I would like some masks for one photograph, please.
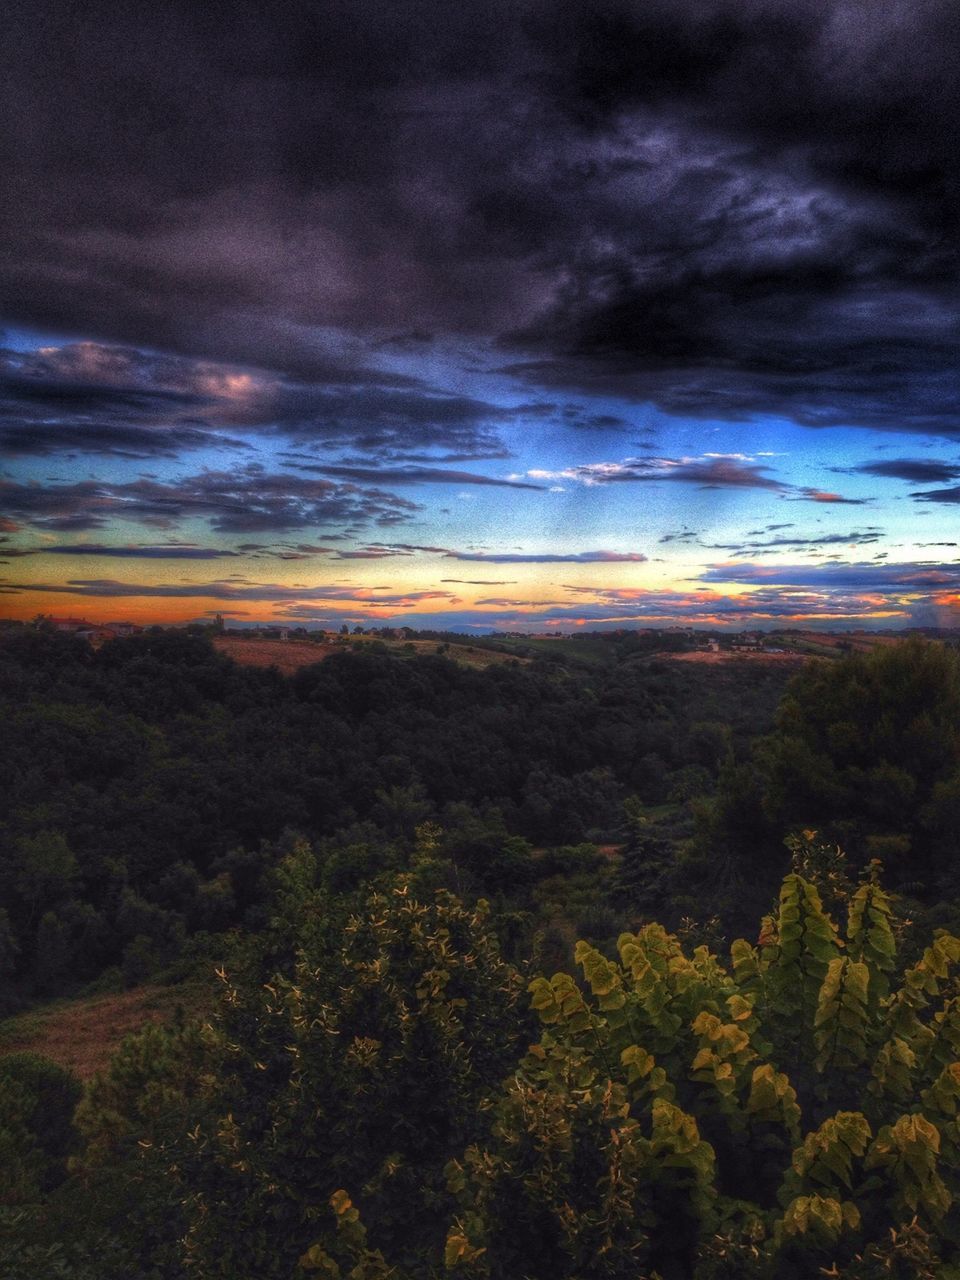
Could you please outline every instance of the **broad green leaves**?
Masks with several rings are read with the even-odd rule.
[[[866,882],[847,892],[845,936],[826,912],[815,884],[795,872],[783,883],[776,917],[765,922],[756,947],[741,939],[732,945],[730,969],[702,947],[690,955],[658,924],[619,938],[616,959],[583,942],[575,950],[583,981],[561,974],[531,983],[532,1004],[544,1028],[499,1103],[489,1143],[473,1148],[449,1180],[462,1211],[447,1241],[447,1268],[490,1280],[512,1280],[516,1275],[627,1276],[671,1272],[701,1280],[729,1274],[762,1276],[846,1275],[838,1259],[932,1258],[923,1230],[938,1230],[952,1204],[960,1167],[960,1005],[948,983],[960,958],[960,940],[940,933],[898,988],[891,900],[879,886],[875,867]],[[509,1231],[496,1216],[517,1212],[517,1230]]]

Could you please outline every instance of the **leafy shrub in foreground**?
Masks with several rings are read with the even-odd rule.
[[[516,969],[502,958],[483,903],[468,908],[442,890],[428,904],[418,900],[398,881],[384,892],[369,893],[359,912],[339,921],[321,891],[287,903],[283,913],[300,919],[297,953],[262,986],[224,976],[224,997],[218,1025],[219,1047],[207,1074],[203,1115],[188,1140],[173,1147],[188,1221],[185,1250],[197,1276],[289,1280],[304,1249],[316,1238],[330,1196],[343,1181],[351,1184],[380,1243],[403,1261],[441,1255],[451,1204],[444,1186],[443,1166],[481,1133],[481,1105],[513,1065],[524,1041],[523,981]]]
[[[703,946],[686,956],[676,938],[654,923],[619,939],[615,961],[582,942],[576,951],[584,986],[565,973],[533,982],[531,989],[544,1029],[500,1099],[489,1143],[472,1147],[448,1172],[462,1209],[447,1244],[447,1264],[475,1277],[694,1276],[806,1277],[815,1274],[949,1276],[960,1233],[956,1199],[960,1187],[960,1006],[954,974],[960,961],[960,940],[942,932],[894,985],[897,947],[889,899],[872,876],[851,895],[843,933],[824,910],[815,884],[793,872],[783,883],[776,917],[765,920],[757,945],[738,939],[728,968]]]
[[[804,1279],[819,1274],[856,1280],[872,1277],[956,1277],[960,1222],[960,1045],[960,939],[940,931],[917,963],[895,980],[898,947],[890,903],[873,872],[848,898],[844,930],[825,912],[816,883],[795,872],[784,880],[775,917],[764,920],[758,942],[735,941],[728,967],[703,945],[686,954],[677,938],[655,923],[619,938],[615,960],[583,942],[576,949],[583,982],[563,973],[530,984],[543,1031],[503,1089],[484,1140],[447,1166],[448,1186],[460,1204],[441,1259],[415,1277],[451,1272],[473,1280],[637,1280]],[[362,1280],[400,1276],[369,1243],[347,1188],[332,1199],[340,1231],[334,1249],[315,1247],[302,1258],[303,1271]]]

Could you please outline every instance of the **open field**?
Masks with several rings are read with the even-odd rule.
[[[267,666],[276,666],[283,674],[288,675],[300,668],[319,662],[335,650],[332,646],[328,647],[301,641],[285,641],[256,638],[237,638],[230,636],[216,636],[213,642],[217,651],[224,654],[240,665]]]
[[[288,675],[305,666],[316,664],[335,654],[377,645],[398,657],[431,654],[436,654],[441,646],[434,640],[384,641],[374,636],[351,636],[347,644],[318,644],[302,640],[283,641],[251,637],[221,635],[215,637],[213,642],[216,649],[241,665],[276,666],[283,674]],[[445,656],[465,666],[482,668],[510,661],[525,663],[527,659],[467,644],[452,643],[443,651]]]
[[[81,1079],[86,1080],[105,1068],[124,1037],[148,1023],[165,1023],[173,1020],[178,1006],[188,1014],[197,1012],[204,1002],[202,991],[195,986],[184,985],[173,987],[145,986],[124,992],[70,1001],[58,1001],[0,1021],[0,1056],[17,1052],[37,1053],[76,1073]]]
[[[875,648],[894,646],[903,642],[903,637],[887,635],[877,635],[863,632],[835,634],[816,632],[802,632],[795,636],[796,643],[825,652],[840,654],[847,652],[868,652]]]
[[[903,638],[892,635],[879,635],[863,632],[831,634],[826,632],[792,631],[782,633],[768,633],[767,642],[777,647],[780,652],[723,649],[718,652],[697,651],[684,653],[661,653],[657,658],[706,665],[728,665],[736,662],[797,663],[813,657],[838,658],[850,653],[865,653],[877,648],[894,646],[903,643]]]
[[[595,666],[610,665],[616,661],[616,652],[614,647],[600,636],[591,636],[588,632],[581,635],[565,637],[541,636],[497,636],[494,642],[499,648],[510,651],[518,651],[523,654],[543,656],[553,654],[574,659],[584,664]]]
[[[739,663],[764,664],[788,664],[799,665],[806,661],[810,655],[802,652],[793,652],[773,653],[761,651],[744,651],[722,650],[717,652],[697,651],[681,653],[665,653],[656,655],[659,660],[671,661],[704,665],[727,665]]]

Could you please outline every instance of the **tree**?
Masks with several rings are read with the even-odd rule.
[[[69,895],[75,884],[78,870],[76,860],[64,836],[58,831],[41,831],[34,835],[22,837],[15,843],[12,860],[11,890],[24,904],[26,925],[32,924],[52,905]]]
[[[0,984],[6,984],[13,975],[16,965],[16,959],[20,949],[10,921],[9,915],[5,908],[0,908]],[[3,1007],[2,998],[0,998],[0,1011]]]
[[[37,932],[34,967],[34,981],[36,989],[40,994],[51,995],[62,986],[71,960],[71,942],[69,930],[60,917],[54,912],[48,911],[41,918]]]
[[[378,1244],[405,1261],[440,1251],[450,1208],[443,1177],[444,1164],[478,1135],[484,1099],[514,1063],[524,1025],[522,979],[501,957],[483,903],[470,909],[442,890],[430,902],[416,901],[401,880],[386,891],[371,893],[357,913],[338,920],[336,905],[304,883],[282,908],[292,919],[295,956],[276,972],[236,981],[225,973],[215,1064],[206,1069],[205,1115],[190,1140],[170,1147],[168,1157],[179,1171],[189,1220],[187,1247],[192,1262],[205,1277],[288,1279],[303,1251],[318,1239],[317,1215],[336,1188],[350,1185]]]
[[[952,825],[960,783],[960,655],[942,645],[917,638],[838,660],[810,662],[790,684],[778,711],[775,732],[756,743],[752,767],[761,813],[731,769],[721,775],[718,808],[741,826],[756,832],[771,830],[776,845],[791,828],[811,827],[843,845],[860,865],[877,855],[888,864],[895,884],[920,882],[928,892],[951,870],[960,845]],[[729,823],[722,821],[711,837],[723,844],[735,834]],[[726,797],[733,784],[741,790],[736,803]]]
[[[849,897],[845,932],[824,911],[816,883],[793,871],[783,882],[777,915],[764,922],[758,945],[735,941],[729,968],[703,946],[686,955],[678,940],[656,924],[620,937],[615,961],[582,942],[576,950],[583,984],[564,974],[535,979],[530,988],[544,1030],[500,1095],[487,1139],[450,1164],[447,1177],[461,1207],[445,1243],[447,1265],[464,1276],[506,1280],[519,1276],[713,1279],[720,1276],[796,1280],[818,1274],[847,1277],[952,1275],[958,1237],[953,1207],[960,1190],[960,1002],[954,995],[960,940],[941,932],[895,985],[897,946],[891,903],[872,873]]]
[[[13,1091],[20,1090],[25,1104],[21,1111],[21,1117],[40,1156],[38,1171],[40,1187],[46,1191],[64,1179],[67,1157],[76,1149],[78,1136],[73,1124],[74,1111],[82,1095],[82,1087],[79,1080],[68,1070],[37,1054],[22,1052],[0,1057],[0,1087],[10,1086]]]

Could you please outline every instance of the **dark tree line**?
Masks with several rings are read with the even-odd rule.
[[[359,875],[407,859],[419,824],[432,820],[444,830],[444,850],[480,892],[509,891],[511,875],[522,880],[514,837],[539,847],[621,836],[624,798],[633,795],[653,804],[709,790],[725,755],[767,725],[782,679],[766,673],[758,685],[627,656],[599,670],[555,661],[467,668],[443,657],[401,659],[388,653],[343,652],[285,679],[274,670],[237,666],[215,651],[200,630],[154,630],[92,650],[82,641],[44,629],[12,628],[0,634],[0,768],[4,782],[0,803],[0,968],[21,995],[53,995],[117,965],[134,982],[183,952],[191,937],[262,923],[262,876],[277,860],[285,831],[350,849]]]

